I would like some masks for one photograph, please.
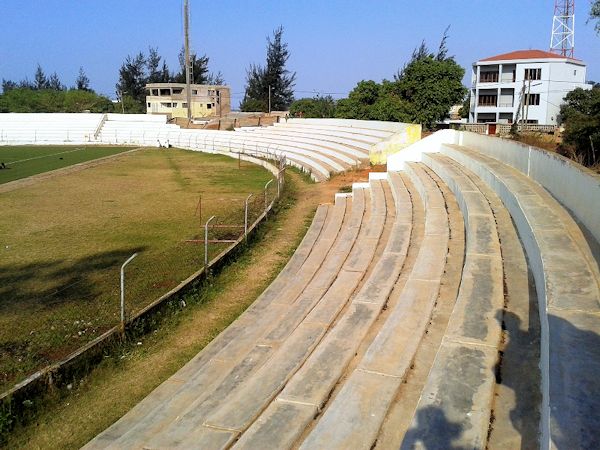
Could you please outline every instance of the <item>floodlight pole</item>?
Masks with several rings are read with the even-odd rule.
[[[121,328],[121,332],[124,333],[125,331],[125,275],[124,270],[126,265],[130,263],[138,254],[134,253],[125,261],[121,267],[120,276],[120,308]]]
[[[244,235],[247,241],[248,225],[248,203],[253,194],[249,194],[245,201],[245,210],[244,229]]]
[[[209,218],[205,224],[205,249],[204,260],[205,274],[206,274],[208,266],[208,228],[209,224],[216,216],[215,217],[214,215]]]
[[[186,89],[187,111],[188,127],[191,122],[192,118],[191,91],[191,65],[190,56],[189,33],[189,7],[188,0],[184,0],[184,56],[185,60],[186,82]]]

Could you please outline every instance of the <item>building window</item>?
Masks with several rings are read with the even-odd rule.
[[[577,74],[577,70],[574,70],[574,76],[578,75]]]
[[[541,68],[528,68],[530,69],[525,69],[525,80],[541,80]]]
[[[188,103],[182,103],[182,106],[183,108],[187,108],[188,107]]]
[[[180,94],[184,91],[183,90],[182,88],[173,88],[173,94]]]
[[[192,95],[197,95],[198,94],[198,90],[192,90]]]
[[[481,72],[480,75],[480,82],[483,83],[487,83],[498,82],[498,76],[499,76],[498,72]]]
[[[481,95],[480,93],[479,97],[478,106],[497,106],[497,95]]]
[[[539,105],[540,103],[540,94],[528,94],[530,95],[526,95],[525,102],[526,105],[535,106]]]
[[[151,91],[153,96],[159,96],[159,90],[157,89],[152,89]]]
[[[148,109],[149,108],[151,107],[151,103],[149,101],[147,104]]]
[[[163,96],[170,96],[171,94],[171,90],[169,89],[160,89],[160,95]]]
[[[178,107],[178,103],[174,102],[176,103],[173,103],[173,108],[177,108]]]
[[[209,103],[206,105],[207,109],[211,109],[212,108],[212,104]]]
[[[172,106],[172,104],[167,102],[162,102],[161,105],[162,107],[171,108]]]

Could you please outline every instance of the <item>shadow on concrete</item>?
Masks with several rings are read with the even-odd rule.
[[[594,332],[579,327],[596,326],[597,316],[574,314],[572,321],[550,314],[548,318],[549,328],[554,335],[550,337],[550,398],[568,399],[568,404],[562,404],[556,400],[551,406],[552,443],[559,449],[600,449],[600,336]],[[557,343],[564,347],[561,352],[551,352]],[[573,358],[565,358],[566,354],[573,355]]]
[[[540,406],[541,402],[540,349],[540,335],[539,312],[537,308],[537,301],[530,302],[529,323],[523,324],[521,318],[513,312],[498,310],[495,317],[505,330],[507,343],[504,349],[501,365],[497,364],[495,370],[497,384],[505,386],[514,391],[515,401],[514,406],[509,413],[510,420],[514,428],[521,436],[521,449],[537,448],[539,443]],[[496,404],[496,408],[501,407],[502,404]],[[502,413],[500,411],[496,411],[497,416]]]
[[[420,409],[416,412],[417,427],[409,429],[405,435],[401,447],[402,450],[416,449],[439,450],[461,450],[464,448],[452,445],[452,441],[460,437],[462,433],[462,427],[459,423],[450,422],[442,409],[432,406],[428,406]]]
[[[553,335],[550,339],[550,397],[555,399],[551,407],[551,431],[553,444],[559,449],[600,449],[600,443],[600,378],[600,337],[597,333],[580,328],[570,321],[549,313],[548,318],[549,328]],[[504,355],[502,367],[497,373],[497,382],[508,387],[514,391],[516,404],[510,412],[511,423],[521,436],[521,449],[539,448],[541,389],[541,376],[539,368],[540,354],[540,338],[539,317],[536,311],[530,311],[530,322],[528,330],[524,330],[520,318],[511,312],[505,312],[503,318],[508,340]],[[577,355],[573,359],[564,360],[568,354]],[[497,319],[501,320],[502,312],[498,310]],[[560,399],[567,399],[568,403],[561,404]],[[559,346],[564,348],[553,352]]]
[[[16,307],[25,309],[30,306],[40,306],[48,307],[58,304],[64,304],[75,301],[79,302],[95,298],[106,287],[97,282],[98,273],[109,269],[114,272],[115,288],[118,288],[118,273],[120,266],[132,253],[144,251],[145,247],[133,247],[125,249],[104,252],[70,262],[62,261],[44,262],[20,265],[0,265],[0,314]]]

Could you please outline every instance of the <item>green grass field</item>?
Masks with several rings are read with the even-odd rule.
[[[131,150],[134,147],[86,146],[0,146],[0,163],[4,162],[7,168],[0,170],[0,184],[24,178],[29,176],[54,170],[80,163]]]
[[[197,210],[198,198],[202,195],[202,222],[214,213],[221,223],[243,223],[243,200],[250,192],[255,194],[251,216],[256,217],[264,201],[261,189],[271,177],[270,173],[256,165],[244,162],[239,170],[238,162],[232,158],[178,150],[145,149],[118,157],[101,165],[43,180],[35,184],[0,194],[2,209],[0,216],[0,391],[42,367],[56,361],[118,323],[119,319],[119,267],[134,251],[140,254],[127,268],[126,289],[127,310],[132,313],[144,307],[201,267],[203,262],[203,246],[184,242],[201,234]],[[225,247],[214,244],[209,253],[214,255]]]

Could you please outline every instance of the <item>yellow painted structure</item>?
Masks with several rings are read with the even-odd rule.
[[[402,124],[401,130],[397,132],[389,138],[384,141],[377,144],[372,147],[369,153],[370,161],[373,164],[387,164],[387,156],[398,152],[421,139],[422,128],[420,124]]]

